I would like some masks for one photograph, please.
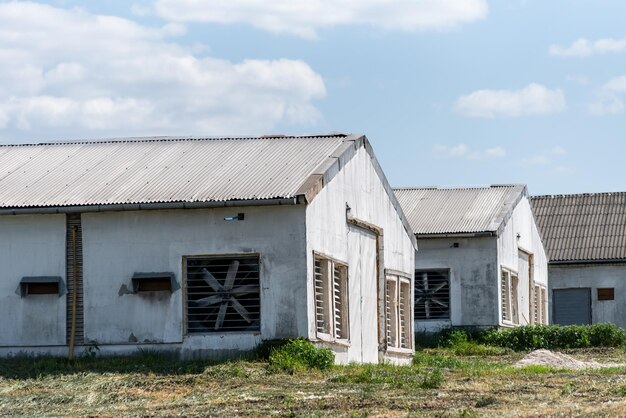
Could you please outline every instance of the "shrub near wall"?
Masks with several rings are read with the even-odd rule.
[[[524,350],[566,348],[613,347],[626,346],[626,330],[618,328],[615,324],[607,324],[559,326],[555,325],[533,325],[504,329],[498,329],[487,331],[479,338],[486,344],[509,348],[515,350]]]

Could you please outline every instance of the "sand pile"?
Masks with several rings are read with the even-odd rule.
[[[518,362],[515,365],[516,368],[534,365],[549,366],[547,367],[577,370],[595,368],[616,367],[623,366],[623,365],[611,363],[600,363],[593,361],[582,361],[565,354],[543,349],[541,349],[531,352]]]

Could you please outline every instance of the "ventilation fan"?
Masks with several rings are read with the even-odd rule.
[[[449,312],[450,292],[448,274],[441,272],[418,272],[415,276],[415,313],[416,319],[444,319],[449,318]]]
[[[195,270],[188,281],[188,288],[189,332],[231,331],[259,329],[259,296],[258,259],[240,259],[228,258],[226,259],[208,259],[200,260],[196,267],[189,270]]]

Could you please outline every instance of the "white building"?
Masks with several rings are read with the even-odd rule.
[[[626,295],[626,192],[619,193],[603,193],[547,196],[534,196],[532,201],[538,224],[543,237],[549,258],[549,281],[551,314],[552,322],[561,325],[580,324],[613,323],[626,329],[626,304],[622,303],[621,297]]]
[[[333,348],[338,362],[409,361],[413,348],[412,295],[415,240],[365,136],[334,134],[313,137],[207,138],[149,138],[93,142],[0,146],[0,317],[0,355],[27,354],[67,355],[72,343],[78,353],[91,344],[97,344],[103,354],[125,354],[141,349],[174,351],[185,357],[233,357],[252,349],[263,340],[302,336]]]
[[[419,249],[415,261],[415,326],[417,332],[430,332],[453,326],[515,326],[521,324],[548,323],[547,276],[546,256],[530,205],[526,185],[504,185],[477,188],[408,188],[395,190],[417,239]]]

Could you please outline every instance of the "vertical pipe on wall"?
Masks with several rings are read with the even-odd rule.
[[[68,358],[72,360],[74,356],[74,347],[76,331],[76,315],[77,293],[77,268],[76,245],[76,226],[72,226],[72,244],[73,280],[72,310],[71,331],[69,346]]]

